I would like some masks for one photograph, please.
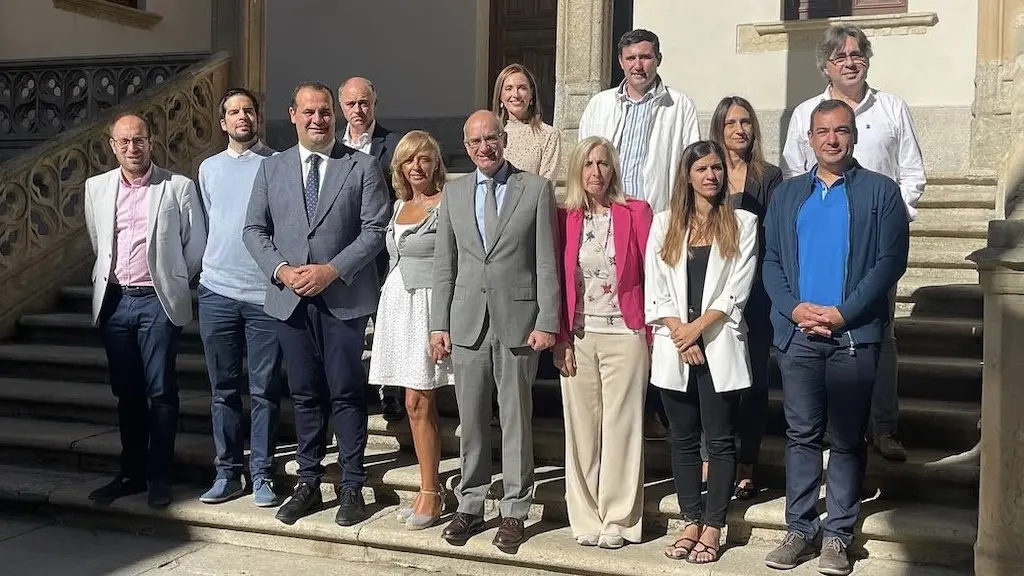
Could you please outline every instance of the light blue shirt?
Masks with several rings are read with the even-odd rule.
[[[475,172],[476,176],[475,199],[475,212],[478,230],[482,241],[485,247],[487,247],[485,224],[485,211],[486,181],[487,177],[478,168]],[[501,214],[505,193],[507,189],[507,182],[510,171],[510,164],[506,161],[494,176],[495,184],[495,192],[497,212]]]
[[[648,151],[648,141],[650,137],[650,125],[653,115],[654,100],[667,90],[659,77],[655,83],[642,97],[639,101],[633,101],[628,96],[625,79],[620,85],[619,97],[625,108],[622,118],[622,128],[620,132],[619,141],[615,143],[619,151],[623,174],[622,178],[625,195],[645,200],[643,169]]]

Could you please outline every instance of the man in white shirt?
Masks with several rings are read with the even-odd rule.
[[[922,156],[907,104],[898,97],[870,87],[866,81],[872,52],[871,43],[860,28],[844,25],[829,28],[818,45],[816,52],[818,67],[830,82],[824,92],[800,104],[792,115],[784,148],[781,167],[786,178],[809,172],[816,162],[807,138],[811,112],[822,100],[833,99],[844,101],[854,109],[858,135],[854,159],[864,168],[887,176],[898,182],[909,220],[916,218],[916,205],[924,191],[926,180]],[[897,360],[892,320],[890,320],[879,360],[871,414],[871,430],[874,448],[886,459],[901,461],[906,460],[906,452],[896,435],[899,412],[897,389]],[[895,288],[889,301],[894,308]]]
[[[625,77],[619,86],[596,93],[588,103],[580,120],[578,132],[578,140],[591,136],[601,136],[614,143],[620,155],[624,191],[629,196],[645,200],[656,213],[667,210],[679,160],[684,148],[700,138],[695,104],[689,97],[665,85],[656,71],[662,60],[659,37],[654,33],[643,29],[635,29],[624,34],[618,42],[619,62]],[[643,435],[648,440],[666,440],[669,432],[663,423],[667,421],[658,392],[649,390]]]

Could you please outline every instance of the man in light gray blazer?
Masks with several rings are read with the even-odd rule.
[[[367,402],[362,358],[366,322],[377,306],[378,290],[375,258],[384,245],[389,195],[377,160],[335,141],[335,106],[332,90],[319,82],[305,82],[294,90],[289,113],[298,135],[298,146],[263,160],[253,185],[242,235],[246,247],[271,282],[266,292],[265,311],[279,320],[277,330],[286,365],[288,385],[294,402],[299,480],[289,501],[276,513],[279,520],[289,525],[323,506],[320,485],[327,442],[327,421],[332,422],[339,441],[339,461],[343,472],[336,523],[347,526],[366,519],[361,489],[366,477],[362,456],[367,442]]]
[[[89,237],[97,258],[92,272],[93,294],[93,323],[98,325],[107,355],[111,388],[116,398],[122,447],[119,473],[111,482],[93,491],[89,496],[95,503],[108,504],[121,496],[148,491],[148,504],[158,508],[170,503],[175,438],[178,425],[179,401],[175,369],[178,337],[183,326],[191,321],[193,308],[189,281],[200,269],[206,237],[201,205],[193,180],[153,165],[151,131],[145,119],[135,114],[123,114],[110,125],[110,146],[120,166],[86,181],[84,210]]]
[[[451,352],[455,373],[456,391],[462,428],[460,451],[462,480],[458,489],[459,508],[442,535],[452,543],[462,543],[482,528],[485,499],[491,482],[491,397],[496,385],[502,434],[502,463],[504,494],[500,506],[502,522],[492,543],[504,551],[514,552],[524,539],[524,524],[533,496],[532,389],[540,351],[552,346],[559,327],[560,291],[555,260],[556,215],[553,188],[547,179],[518,170],[503,158],[506,139],[501,122],[494,114],[483,109],[471,115],[464,126],[465,148],[478,170],[449,183],[439,206],[431,316],[431,351],[436,360]]]

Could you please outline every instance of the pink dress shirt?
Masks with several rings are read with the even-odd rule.
[[[121,174],[116,204],[114,246],[114,276],[118,284],[124,286],[153,286],[147,259],[148,198],[149,186],[153,168],[152,163],[145,175],[130,182]]]

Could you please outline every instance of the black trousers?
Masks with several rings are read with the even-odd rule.
[[[328,420],[332,423],[339,442],[339,463],[343,473],[341,485],[359,488],[364,484],[366,476],[363,461],[367,438],[367,401],[362,357],[365,329],[368,317],[341,320],[332,315],[319,297],[302,299],[288,320],[277,322],[278,336],[284,358],[288,383],[294,403],[297,450],[296,456],[300,481],[318,484],[324,472],[321,462],[326,452]]]
[[[719,393],[715,391],[708,364],[690,367],[687,392],[660,389],[662,402],[670,427],[672,468],[678,501],[683,518],[688,521],[698,521],[710,526],[720,528],[725,526],[727,509],[732,496],[735,473],[736,452],[734,422],[739,405],[740,392]],[[708,491],[706,506],[701,501],[701,441],[702,431],[706,439],[709,454]]]
[[[121,442],[120,473],[126,478],[170,483],[172,479],[174,449],[179,413],[179,399],[175,368],[178,337],[182,329],[171,322],[154,292],[136,296],[122,293],[120,287],[111,285],[106,292],[99,319],[100,332],[108,360],[111,389],[116,398]]]
[[[769,400],[770,378],[769,366],[772,337],[771,327],[748,330],[748,351],[753,386],[741,392],[739,411],[736,423],[739,442],[739,448],[737,460],[739,464],[754,465],[758,464],[761,445],[765,430]]]

